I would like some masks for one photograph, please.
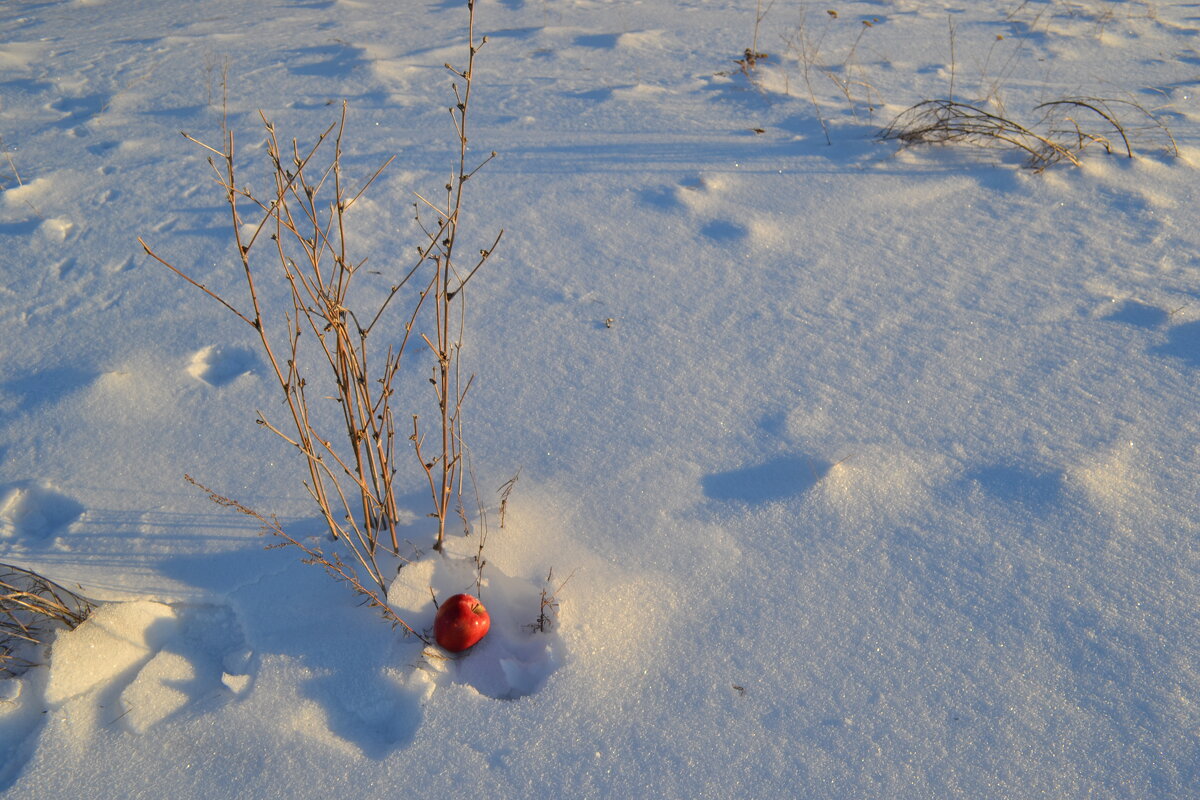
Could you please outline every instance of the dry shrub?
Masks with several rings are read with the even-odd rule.
[[[253,328],[284,402],[280,421],[258,412],[256,421],[296,449],[304,465],[303,488],[315,503],[336,545],[327,551],[303,543],[288,535],[276,521],[201,485],[213,501],[253,517],[267,530],[361,594],[392,623],[409,627],[388,610],[385,600],[392,566],[400,559],[398,528],[404,517],[397,506],[395,480],[402,451],[410,447],[427,481],[437,526],[432,548],[442,550],[446,526],[460,492],[466,454],[462,439],[462,407],[473,377],[462,374],[459,358],[464,324],[464,287],[490,256],[504,231],[460,267],[460,254],[465,184],[496,153],[469,167],[467,161],[468,125],[475,56],[486,39],[474,40],[474,2],[468,2],[468,56],[465,70],[445,65],[454,76],[454,105],[450,109],[458,151],[457,168],[436,201],[417,195],[418,221],[424,236],[410,265],[393,276],[374,305],[361,301],[372,293],[354,291],[369,273],[356,250],[346,216],[392,159],[354,187],[342,170],[347,110],[308,147],[280,137],[272,121],[259,112],[266,136],[268,191],[254,191],[240,173],[233,131],[224,123],[218,148],[183,133],[187,139],[210,153],[208,160],[229,211],[232,235],[245,289],[243,301],[212,290],[139,239],[147,254]],[[437,412],[431,426],[412,413],[411,424],[398,424],[394,402],[406,355],[413,344],[429,349],[436,365],[426,379],[432,387]],[[380,344],[380,320],[393,311],[404,287],[414,288],[399,337]],[[336,404],[335,421],[325,428],[329,401]],[[282,307],[270,307],[268,297],[286,296]],[[422,212],[435,218],[426,224]]]

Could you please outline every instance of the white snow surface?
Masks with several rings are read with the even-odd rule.
[[[217,142],[224,113],[252,172],[262,160],[260,108],[284,136],[310,142],[349,103],[345,172],[361,181],[393,153],[398,157],[350,213],[351,234],[382,285],[407,267],[421,236],[411,220],[415,192],[436,193],[455,164],[448,63],[465,63],[467,7],[460,0],[6,0],[0,16],[0,561],[33,569],[102,603],[89,622],[56,638],[43,664],[0,686],[0,796],[15,798],[1193,798],[1200,783],[1200,224],[1200,11],[1194,3],[1086,0],[767,2],[756,33],[754,0],[478,0],[472,152],[500,154],[467,184],[466,253],[506,231],[496,255],[471,282],[463,363],[477,376],[466,406],[466,436],[491,519],[481,580],[473,568],[477,539],[454,536],[449,555],[436,555],[416,458],[399,477],[416,562],[401,569],[388,601],[420,629],[432,621],[432,596],[477,590],[493,616],[493,633],[461,659],[438,657],[289,550],[267,550],[252,519],[211,505],[183,473],[282,521],[298,537],[324,541],[295,453],[254,421],[277,393],[249,327],[142,253],[138,235],[215,290],[244,299],[227,211],[202,152],[178,133]],[[1131,102],[1157,115],[1177,144],[1135,107],[1118,103],[1135,157],[1095,117],[1076,116],[1119,146],[1035,174],[1014,151],[877,142],[875,134],[916,101],[950,97],[1028,121],[1039,103],[1078,95]],[[398,413],[430,413],[425,360],[404,378]],[[553,630],[532,631],[549,572],[559,605]],[[501,530],[494,490],[520,471]],[[768,56],[744,75],[735,62],[752,45]]]

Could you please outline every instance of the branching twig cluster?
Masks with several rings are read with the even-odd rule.
[[[160,256],[139,239],[148,254],[212,298],[254,329],[286,404],[286,427],[259,411],[257,421],[300,451],[309,474],[304,487],[316,502],[329,529],[385,593],[386,585],[377,559],[381,539],[396,551],[398,512],[394,503],[395,423],[390,401],[412,325],[421,304],[414,309],[399,343],[390,346],[378,365],[369,346],[371,331],[401,287],[415,275],[420,262],[401,278],[374,312],[361,317],[348,306],[348,294],[364,262],[352,260],[346,236],[346,215],[386,163],[356,191],[346,189],[341,168],[342,141],[347,112],[344,105],[340,120],[323,132],[312,147],[302,151],[294,139],[285,150],[271,121],[261,113],[273,185],[271,195],[260,196],[238,181],[234,131],[224,128],[222,149],[212,147],[184,133],[185,138],[211,152],[209,159],[230,211],[232,231],[249,298],[245,311]],[[347,441],[318,430],[314,399],[329,396],[339,405]],[[260,280],[283,281],[290,297],[290,307],[264,314]],[[311,362],[314,353],[328,368],[331,380],[310,396]],[[317,159],[332,143],[332,151],[320,166]]]
[[[440,551],[462,473],[462,406],[472,379],[462,375],[459,361],[464,323],[464,286],[489,258],[504,231],[461,272],[457,263],[465,184],[494,154],[468,169],[468,113],[475,56],[486,39],[474,41],[474,0],[469,1],[467,68],[446,67],[456,76],[452,115],[458,147],[457,171],[445,185],[445,200],[435,203],[418,195],[418,221],[426,239],[407,268],[401,270],[380,301],[365,308],[353,292],[366,260],[353,253],[346,215],[392,159],[386,161],[354,189],[343,174],[342,150],[348,109],[307,148],[280,138],[272,121],[262,114],[271,187],[268,194],[253,190],[240,178],[234,132],[224,123],[220,148],[182,134],[205,151],[229,210],[232,233],[248,299],[239,303],[208,287],[139,240],[147,254],[231,312],[254,330],[285,404],[284,422],[258,412],[257,421],[299,451],[307,470],[306,489],[347,558],[312,548],[290,537],[276,522],[206,489],[214,500],[255,517],[270,531],[367,597],[367,601],[395,623],[406,626],[386,609],[387,578],[381,557],[398,558],[400,511],[396,505],[397,444],[409,439],[432,492],[437,529],[433,547]],[[416,413],[409,431],[398,431],[393,401],[405,354],[413,337],[422,340],[437,362],[430,377],[439,413],[431,444]],[[378,326],[405,286],[416,287],[400,336],[381,348]],[[323,427],[323,401],[336,402],[338,419],[331,434]],[[273,293],[267,287],[282,288],[288,299],[283,308],[263,308]],[[420,207],[434,210],[437,219],[426,225]]]
[[[752,48],[746,48],[741,58],[735,59],[735,63],[739,65],[740,71],[749,78],[751,72],[756,69],[759,61],[763,61],[769,59],[769,54],[758,51]]]
[[[769,54],[759,51],[759,33],[761,24],[772,8],[775,0],[756,0],[755,18],[752,37],[751,46],[744,49],[742,57],[734,60],[739,67],[739,71],[755,84],[755,80],[752,74],[756,69],[759,61],[764,61],[770,58]],[[730,73],[718,73],[724,75]]]
[[[760,25],[773,8],[775,0],[756,0],[755,18],[751,46],[745,50],[744,60],[736,62],[742,65],[743,71],[754,70],[757,60],[768,58],[767,54],[758,52]]]
[[[56,629],[73,629],[86,619],[95,607],[93,603],[32,571],[0,563],[0,678],[17,675],[35,664],[36,648],[48,643],[49,636]]]
[[[1128,127],[1119,119],[1113,107],[1118,105],[1132,109],[1145,116],[1165,140],[1168,152],[1179,155],[1175,140],[1165,125],[1142,106],[1129,101],[1089,97],[1071,97],[1039,104],[1033,110],[1042,114],[1035,123],[1021,124],[1010,117],[993,113],[974,105],[945,99],[923,101],[905,110],[879,135],[881,139],[894,139],[907,145],[921,143],[932,144],[963,143],[976,146],[1015,149],[1025,154],[1027,166],[1039,172],[1054,164],[1064,161],[1079,166],[1079,153],[1092,144],[1099,145],[1108,153],[1123,152],[1128,158],[1134,155]]]

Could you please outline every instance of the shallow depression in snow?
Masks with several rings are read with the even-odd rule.
[[[440,601],[462,592],[476,595],[488,611],[491,623],[487,636],[478,644],[459,655],[450,655],[439,648],[427,647],[423,650],[419,667],[436,686],[446,681],[469,685],[481,694],[498,699],[513,699],[537,692],[562,661],[564,645],[552,624],[553,608],[544,606],[541,588],[527,580],[507,576],[491,563],[484,567],[482,581],[477,586],[474,560],[451,555],[431,554],[403,568],[389,589],[388,602],[410,624],[419,631],[431,631],[436,610],[431,600],[434,595]],[[543,608],[551,619],[539,627]]]
[[[43,538],[70,525],[84,513],[85,507],[45,482],[27,481],[8,487],[0,492],[0,538]]]

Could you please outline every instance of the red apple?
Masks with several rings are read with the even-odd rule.
[[[460,652],[468,649],[480,641],[487,633],[490,627],[490,616],[482,604],[470,594],[457,594],[444,601],[437,611],[434,623],[434,632],[437,643],[449,652]]]

